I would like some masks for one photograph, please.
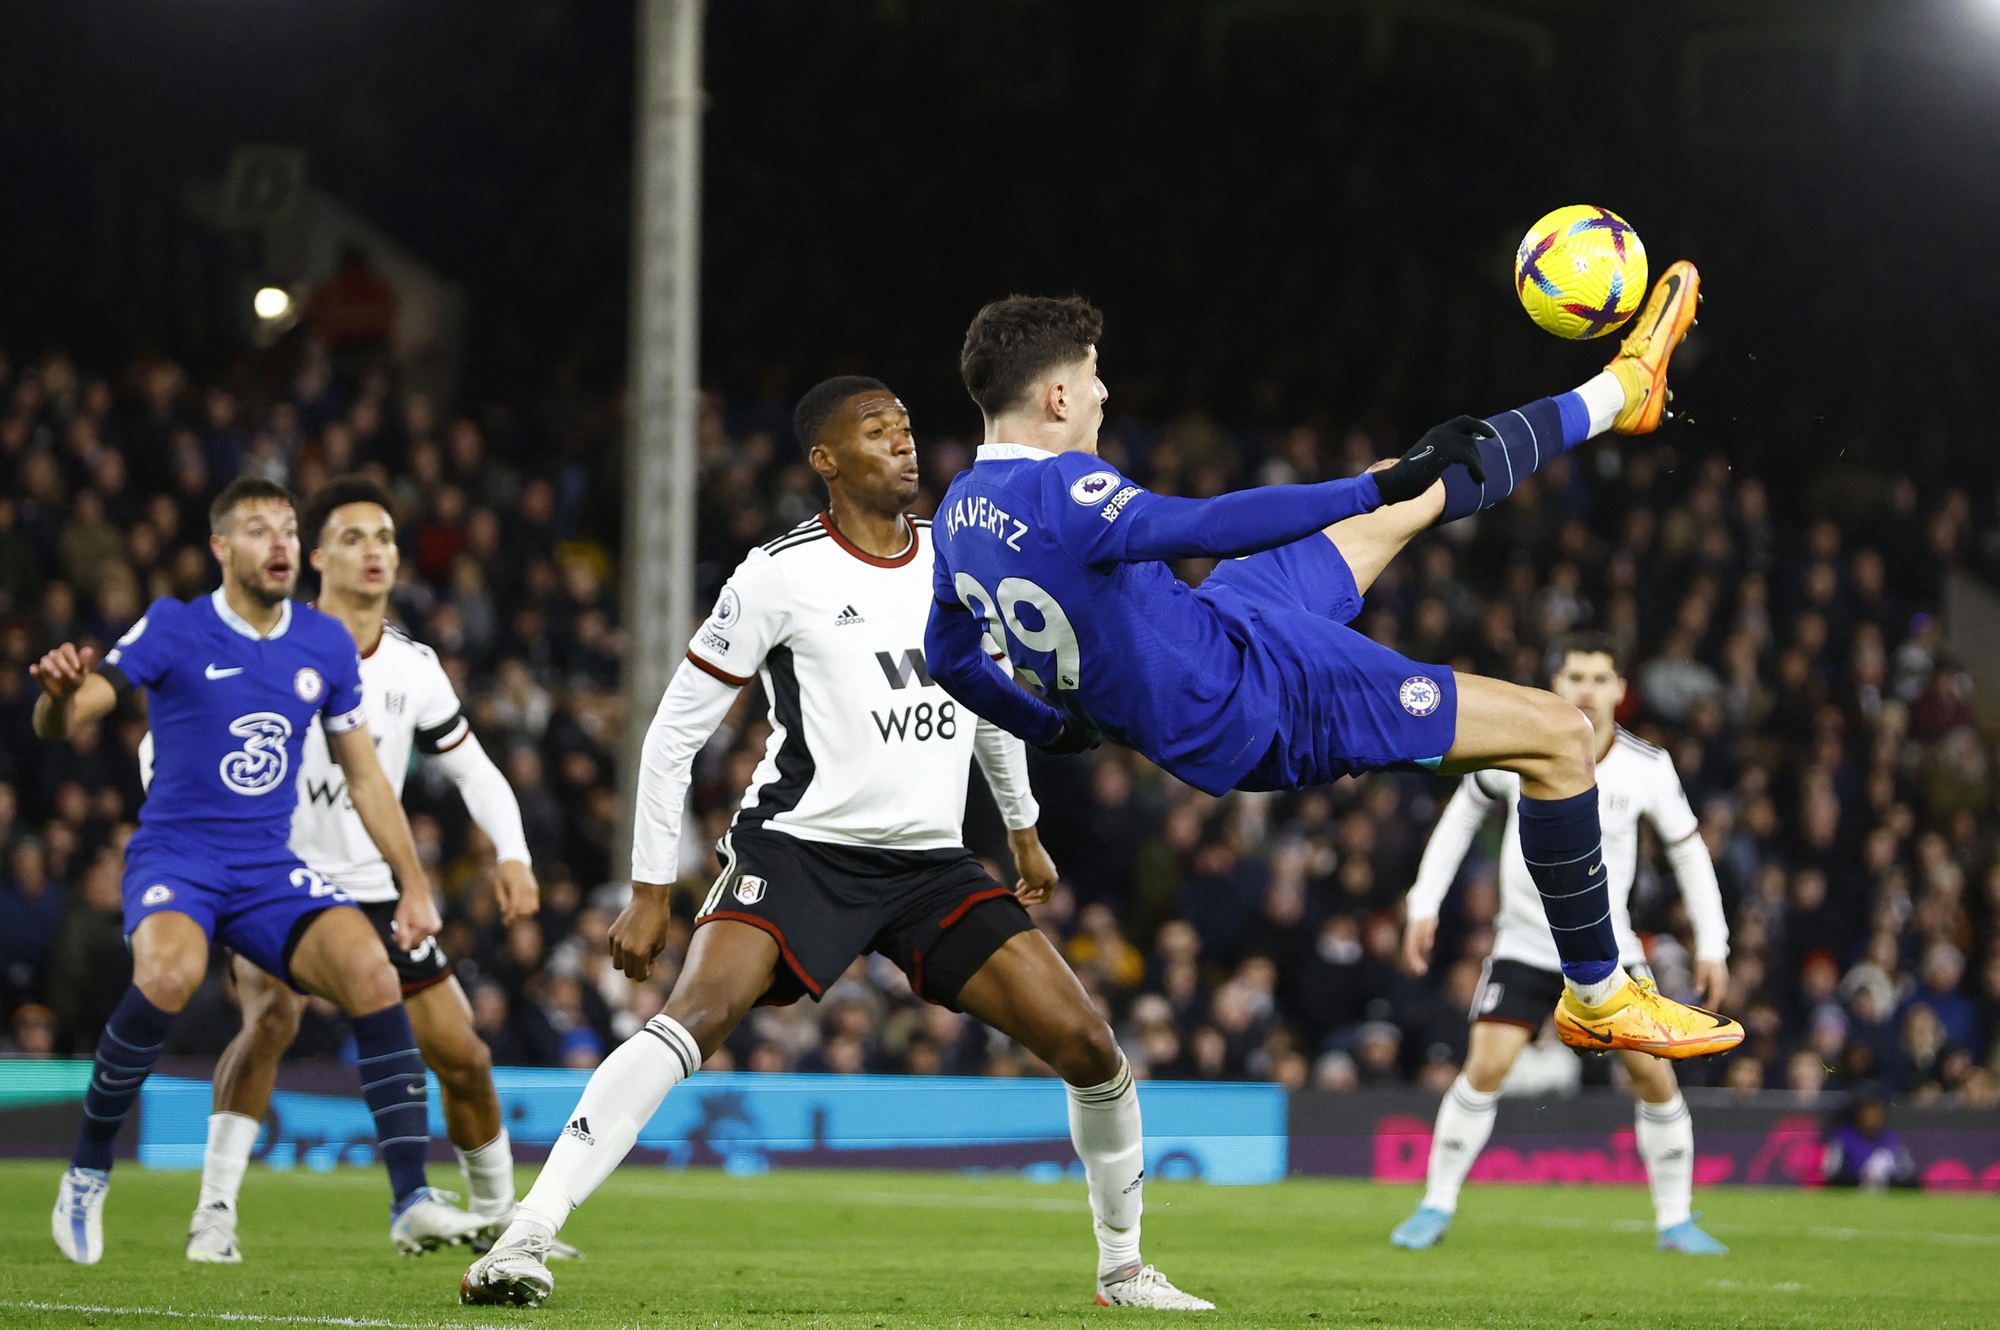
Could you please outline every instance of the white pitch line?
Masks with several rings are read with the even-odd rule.
[[[643,1182],[623,1184],[620,1191],[644,1195],[732,1201],[768,1200],[790,1201],[820,1200],[886,1207],[914,1206],[953,1209],[1004,1209],[1071,1213],[1089,1210],[1088,1201],[1053,1197],[1038,1198],[998,1195],[844,1191],[832,1193],[811,1192],[761,1186],[739,1188],[669,1184],[664,1186]]]
[[[289,1315],[266,1315],[225,1311],[203,1312],[161,1308],[122,1307],[23,1300],[0,1302],[0,1308],[95,1315],[149,1317],[183,1320],[257,1324],[301,1325],[356,1328],[360,1330],[437,1330],[442,1326],[454,1330],[501,1330],[500,1327],[441,1321],[403,1322],[368,1318]]]

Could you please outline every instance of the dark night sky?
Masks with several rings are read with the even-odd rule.
[[[1604,5],[1577,0],[1493,2],[1483,31],[1402,25],[1376,45],[1351,4],[1232,25],[1233,6],[1189,0],[719,0],[710,21],[704,368],[736,403],[783,397],[830,370],[860,366],[892,378],[936,428],[972,425],[953,370],[958,336],[979,302],[1012,289],[1088,293],[1110,313],[1105,359],[1115,404],[1158,420],[1193,406],[1235,423],[1368,420],[1400,433],[1461,409],[1486,411],[1575,382],[1604,358],[1539,334],[1515,308],[1506,279],[1512,244],[1535,215],[1564,202],[1602,202],[1636,223],[1656,260],[1694,257],[1708,279],[1701,364],[1684,380],[1694,437],[1763,466],[1948,465],[1973,437],[1996,339],[2000,33],[1965,23],[1960,2]],[[180,292],[191,244],[172,202],[184,178],[216,174],[239,141],[306,146],[316,183],[360,208],[472,293],[469,391],[491,398],[558,385],[607,389],[622,373],[631,102],[630,5],[602,0],[289,0],[79,0],[58,6],[8,2],[0,67],[0,333],[23,354],[60,341],[103,363],[150,344],[212,368],[235,348],[212,329],[191,329]]]

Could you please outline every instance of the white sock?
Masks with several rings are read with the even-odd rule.
[[[1664,1230],[1691,1219],[1692,1177],[1694,1169],[1694,1142],[1691,1117],[1683,1097],[1678,1092],[1670,1102],[1656,1105],[1639,1100],[1635,1105],[1635,1122],[1638,1152],[1647,1169],[1656,1215],[1656,1229]]]
[[[1136,1086],[1128,1063],[1121,1057],[1119,1071],[1111,1080],[1093,1087],[1066,1086],[1072,1143],[1085,1169],[1094,1230],[1100,1250],[1099,1273],[1106,1276],[1139,1262],[1144,1166],[1143,1133]]]
[[[678,1022],[662,1013],[605,1058],[591,1076],[581,1098],[500,1244],[506,1246],[521,1236],[524,1223],[552,1235],[562,1227],[571,1212],[595,1191],[629,1152],[642,1126],[655,1114],[668,1092],[701,1065],[697,1042]]]
[[[1618,413],[1625,407],[1625,392],[1623,384],[1607,369],[1575,390],[1590,412],[1590,438],[1609,430]]]
[[[230,1112],[219,1112],[209,1115],[198,1208],[207,1208],[219,1201],[232,1211],[236,1209],[241,1185],[262,1124],[258,1119]]]
[[[498,1135],[487,1143],[470,1151],[454,1147],[466,1183],[471,1211],[488,1217],[497,1217],[508,1213],[515,1201],[514,1167],[509,1134],[503,1126]]]
[[[1629,982],[1629,976],[1620,964],[1602,980],[1591,984],[1580,984],[1566,978],[1565,983],[1578,1000],[1586,1006],[1595,1007],[1600,1006]]]
[[[1424,1207],[1454,1215],[1460,1190],[1492,1132],[1497,1113],[1498,1091],[1482,1092],[1473,1088],[1462,1073],[1448,1088],[1438,1111],[1430,1153]]]

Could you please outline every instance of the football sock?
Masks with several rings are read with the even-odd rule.
[[[1475,1090],[1461,1073],[1449,1087],[1438,1110],[1429,1157],[1426,1191],[1422,1206],[1453,1215],[1461,1188],[1492,1132],[1497,1113],[1498,1091],[1486,1092]]]
[[[1635,1123],[1638,1151],[1646,1167],[1656,1213],[1656,1229],[1664,1230],[1691,1219],[1692,1176],[1694,1169],[1694,1145],[1691,1117],[1683,1097],[1677,1093],[1671,1101],[1658,1105],[1639,1100],[1635,1106]]]
[[[154,1006],[134,984],[127,991],[105,1026],[95,1053],[93,1072],[84,1097],[82,1126],[72,1161],[75,1167],[109,1172],[113,1163],[116,1137],[159,1056],[176,1015]]]
[[[475,1213],[495,1218],[508,1212],[515,1202],[514,1169],[510,1138],[504,1126],[497,1136],[486,1144],[470,1150],[454,1147],[466,1182],[470,1209]]]
[[[207,1209],[219,1204],[231,1210],[236,1208],[243,1179],[262,1125],[258,1119],[231,1112],[219,1112],[209,1115],[198,1208]]]
[[[1521,481],[1560,454],[1608,428],[1624,404],[1624,387],[1607,370],[1573,392],[1543,399],[1487,419],[1499,436],[1480,443],[1485,482],[1474,482],[1463,467],[1452,467],[1445,472],[1446,500],[1438,524],[1453,521],[1496,505],[1510,495]]]
[[[594,1192],[632,1148],[639,1131],[658,1109],[669,1091],[699,1068],[701,1057],[697,1042],[681,1024],[662,1013],[605,1058],[591,1076],[576,1107],[499,1245],[507,1245],[525,1235],[524,1223],[551,1235],[560,1229],[571,1212]]]
[[[1517,815],[1521,852],[1540,895],[1560,957],[1563,975],[1579,999],[1592,1007],[1600,1004],[1624,983],[1602,857],[1597,788],[1593,787],[1576,795],[1554,800],[1519,797]]]
[[[350,1019],[358,1053],[357,1066],[363,1095],[373,1117],[381,1155],[389,1174],[393,1195],[397,1204],[427,1185],[425,1166],[429,1143],[425,1067],[420,1057],[406,1009],[399,1003],[381,1011]]]
[[[1100,1250],[1099,1274],[1118,1272],[1138,1262],[1143,1202],[1144,1154],[1140,1105],[1129,1063],[1121,1056],[1118,1074],[1105,1083],[1092,1087],[1066,1086],[1072,1143],[1084,1166],[1094,1230]]]

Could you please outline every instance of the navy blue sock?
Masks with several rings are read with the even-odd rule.
[[[1606,873],[1602,861],[1598,792],[1595,787],[1577,795],[1555,801],[1520,797],[1517,816],[1522,853],[1542,899],[1566,978],[1578,984],[1594,984],[1610,976],[1618,965],[1618,942],[1612,925]]]
[[[429,1146],[425,1070],[405,1007],[400,1003],[376,1013],[352,1019],[362,1091],[373,1117],[381,1154],[389,1173],[394,1197],[398,1203],[427,1184],[425,1162]]]
[[[1542,398],[1524,407],[1488,419],[1486,423],[1497,429],[1499,437],[1481,442],[1484,483],[1474,482],[1463,467],[1451,467],[1445,472],[1446,502],[1439,523],[1449,522],[1496,505],[1511,494],[1520,481],[1557,456],[1589,438],[1590,411],[1580,395],[1572,391],[1555,398]]]
[[[177,1016],[153,1005],[136,986],[129,987],[103,1030],[95,1055],[93,1072],[84,1099],[84,1118],[72,1162],[75,1167],[108,1171],[113,1163],[116,1137],[161,1052],[165,1038]]]

